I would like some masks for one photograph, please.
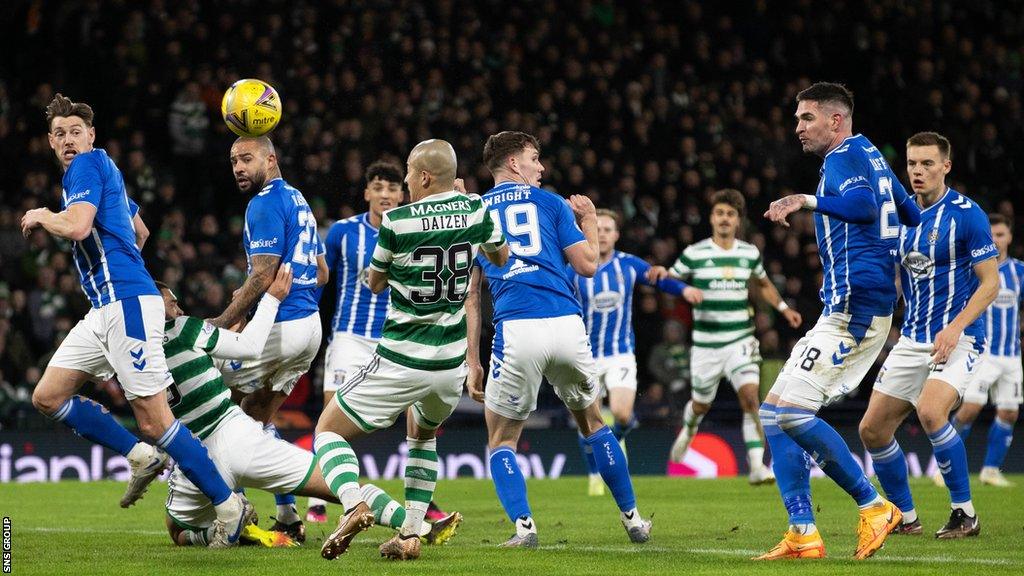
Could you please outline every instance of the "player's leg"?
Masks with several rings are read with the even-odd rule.
[[[592,448],[586,441],[585,437],[581,431],[578,431],[577,439],[580,450],[586,464],[588,475],[588,496],[603,496],[605,493],[605,485],[599,473],[597,465]],[[608,393],[606,378],[610,376],[612,370],[610,366],[605,366],[606,358],[599,358],[595,360],[595,365],[598,373],[597,380],[600,391],[599,394],[604,394]]]
[[[634,409],[637,387],[637,369],[635,356],[631,354],[623,354],[613,357],[614,364],[610,374],[606,374],[605,384],[608,395],[609,406],[613,418],[612,431],[625,452],[626,448],[625,441],[629,433],[639,425],[634,415]]]
[[[651,522],[643,518],[637,508],[636,499],[625,455],[612,430],[605,424],[601,415],[594,368],[588,337],[582,321],[577,315],[546,320],[546,333],[557,335],[557,340],[551,343],[551,360],[544,373],[559,397],[572,412],[579,428],[593,451],[600,475],[608,487],[620,510],[620,519],[631,541],[639,544],[650,539]]]
[[[670,450],[670,460],[677,462],[682,462],[702,420],[709,410],[717,393],[719,382],[724,375],[725,355],[718,349],[695,347],[691,349],[691,362],[692,384],[691,398],[684,408],[681,428]]]
[[[349,360],[358,356],[354,351],[345,349],[349,341],[345,333],[335,333],[325,352],[324,373],[322,385],[323,399],[323,408],[326,409],[334,400],[334,395],[344,381],[350,364]],[[307,522],[323,523],[327,522],[327,500],[319,497],[310,497],[307,501],[307,510],[305,518]],[[372,352],[364,356],[355,366],[360,366],[372,356]]]
[[[739,386],[737,393],[742,413],[742,432],[750,470],[748,479],[750,484],[757,485],[774,483],[775,477],[770,468],[764,464],[765,436],[759,417],[760,400],[759,395],[760,384],[753,382],[749,382]]]
[[[993,385],[991,397],[996,407],[996,416],[989,431],[986,454],[980,477],[981,483],[1000,487],[1013,487],[1014,483],[1006,479],[1000,471],[1012,441],[1013,429],[1019,415],[1019,406],[1024,400],[1022,392],[1022,369],[1019,356],[1009,358],[999,358],[995,360],[1000,366],[1001,377]]]
[[[919,419],[931,442],[938,465],[950,495],[952,511],[949,522],[935,534],[939,538],[956,538],[976,535],[980,530],[976,512],[972,503],[966,451],[962,440],[948,420],[948,414],[959,399],[959,391],[944,381],[931,378],[926,382],[917,407]]]
[[[362,436],[365,432],[344,413],[336,402],[326,408],[319,418],[315,431],[314,450],[320,470],[330,490],[342,504],[344,511],[339,520],[339,526],[325,541],[320,554],[325,558],[332,559],[345,552],[354,536],[373,525],[373,514],[362,498],[358,481],[359,473],[358,459],[348,441]]]
[[[550,332],[541,320],[511,320],[496,323],[485,393],[485,419],[488,431],[489,470],[499,500],[509,519],[516,526],[516,533],[500,546],[534,548],[538,547],[538,530],[529,505],[525,478],[519,466],[516,451],[524,423],[534,409],[543,375],[541,362],[546,360],[549,341],[561,336]]]
[[[127,457],[140,442],[138,438],[117,422],[102,405],[76,394],[89,379],[107,380],[114,375],[114,370],[105,358],[104,349],[97,335],[102,329],[102,311],[97,309],[89,312],[86,317],[75,325],[58,347],[32,393],[33,406],[46,416],[61,422],[83,437]]]
[[[895,432],[913,409],[913,405],[909,401],[888,395],[878,390],[874,390],[870,398],[868,407],[859,425],[859,435],[874,464],[875,472],[887,498],[901,510],[903,517],[901,525],[897,528],[896,533],[905,534],[921,534],[922,530],[913,501],[908,480],[908,469],[904,453],[895,438]],[[883,375],[889,377],[894,371],[888,369]]]

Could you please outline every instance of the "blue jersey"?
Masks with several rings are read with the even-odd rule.
[[[901,285],[906,308],[902,334],[920,343],[928,343],[961,312],[979,283],[972,267],[978,263],[998,256],[986,214],[972,200],[948,188],[942,199],[921,211],[921,224],[915,228],[901,227],[898,257],[901,265]],[[964,330],[964,335],[975,337],[975,346],[980,350],[985,340],[984,319],[980,316]]]
[[[615,251],[609,261],[600,265],[593,278],[583,277],[567,266],[567,272],[582,306],[587,331],[590,336],[591,349],[595,359],[622,354],[633,354],[635,346],[635,337],[631,321],[633,292],[637,283],[652,286],[645,276],[650,267],[647,262],[631,254]],[[657,283],[656,287],[665,292],[676,295],[681,294],[686,285],[679,280],[668,278]]]
[[[825,156],[816,196],[841,196],[860,187],[870,189],[877,206],[879,218],[870,224],[847,223],[818,212],[814,213],[816,236],[823,269],[823,283],[820,293],[825,315],[840,312],[856,315],[887,316],[892,314],[896,298],[895,271],[892,261],[897,245],[899,225],[893,193],[894,188],[902,186],[882,155],[866,137],[858,134],[848,138]]]
[[[996,356],[1004,356],[1017,357],[1021,356],[1020,323],[1019,315],[1021,302],[1024,297],[1024,263],[1014,258],[1006,258],[999,266],[1000,287],[997,297],[984,315],[989,353]]]
[[[84,202],[94,205],[96,211],[90,236],[73,243],[73,258],[83,290],[93,307],[97,308],[128,297],[143,295],[160,295],[146,268],[136,241],[133,219],[139,208],[128,198],[121,173],[102,148],[75,155],[63,177],[62,209]]]
[[[566,262],[563,250],[586,239],[576,223],[573,212],[566,201],[554,193],[524,184],[503,182],[482,196],[494,222],[501,228],[509,242],[511,254],[504,268],[496,266],[479,254],[477,260],[488,280],[494,306],[494,322],[511,319],[551,318],[582,313],[580,307],[565,271]]]
[[[252,257],[258,255],[269,255],[281,257],[281,264],[290,263],[294,277],[291,291],[279,307],[275,322],[304,318],[318,311],[317,266],[317,256],[324,254],[324,248],[317,232],[317,225],[312,212],[300,191],[285,183],[283,179],[276,178],[265,185],[263,189],[249,201],[245,215],[244,244],[250,274]]]
[[[379,294],[374,294],[367,285],[369,262],[377,243],[378,229],[371,225],[368,212],[335,223],[331,226],[326,239],[326,257],[329,268],[336,273],[336,309],[332,323],[334,332],[345,332],[372,339],[380,339],[389,304],[389,288]]]

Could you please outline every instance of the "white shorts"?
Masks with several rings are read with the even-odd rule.
[[[162,296],[145,295],[123,299],[89,311],[71,330],[61,343],[47,366],[78,370],[89,374],[99,380],[107,380],[116,375],[127,399],[153,396],[174,383],[167,367],[163,349],[165,314]]]
[[[211,459],[229,487],[258,489],[277,494],[293,493],[303,488],[313,471],[316,462],[312,453],[286,441],[276,438],[272,432],[265,431],[262,425],[235,408],[203,442]],[[210,526],[217,517],[214,507],[207,497],[176,466],[168,480],[168,494],[165,506],[167,513],[178,526],[187,529],[200,529]]]
[[[378,341],[371,339],[345,332],[335,332],[325,354],[325,368],[323,382],[323,392],[327,393],[337,391],[347,376],[368,363],[374,354]]]
[[[583,410],[595,402],[600,394],[595,365],[585,327],[580,316],[572,315],[545,319],[521,319],[500,321],[496,326],[486,391],[485,406],[501,416],[516,420],[526,420],[535,408],[542,379],[546,377],[553,387],[555,392],[570,410]]]
[[[907,401],[916,407],[926,380],[938,380],[949,384],[962,397],[980,368],[981,355],[975,348],[974,337],[962,336],[945,363],[937,365],[932,363],[933,343],[919,343],[905,336],[901,336],[897,344],[890,352],[875,382],[874,391],[879,392],[891,397]]]
[[[964,401],[985,406],[990,400],[998,409],[1007,410],[1016,410],[1020,404],[1024,403],[1024,394],[1022,394],[1022,382],[1024,378],[1022,371],[1022,360],[1020,356],[996,356],[988,354],[984,354],[976,374],[964,394]]]
[[[262,354],[258,359],[238,361],[219,360],[215,363],[223,376],[225,385],[247,394],[263,388],[269,388],[275,392],[290,394],[298,379],[308,371],[319,350],[321,338],[321,327],[319,314],[312,314],[304,318],[275,323],[272,327]]]
[[[749,384],[760,385],[760,365],[761,359],[758,340],[752,335],[718,348],[700,347],[694,346],[691,351],[692,399],[703,404],[710,404],[716,396],[719,384],[722,378],[728,378],[734,390],[738,391],[741,386]]]
[[[869,316],[853,318],[846,313],[834,313],[827,316],[823,315],[805,336],[799,340],[769,393],[777,396],[783,401],[816,411],[822,406],[836,401],[856,389],[877,358],[887,339],[892,316]]]
[[[353,422],[367,433],[390,427],[401,414],[411,407],[417,424],[422,428],[436,429],[451,415],[460,400],[467,373],[465,364],[453,369],[433,371],[421,370],[400,365],[374,354],[368,363],[350,375],[335,394],[336,404]]]
[[[601,387],[606,391],[612,389],[625,389],[635,392],[637,388],[637,368],[635,355],[630,353],[603,357],[595,359],[595,366]]]

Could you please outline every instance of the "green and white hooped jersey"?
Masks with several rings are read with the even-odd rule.
[[[168,390],[168,400],[175,417],[201,439],[206,438],[227,415],[238,408],[231,400],[230,390],[224,384],[221,373],[215,367],[211,353],[217,345],[221,330],[198,317],[181,316],[165,324],[164,352],[174,383]]]
[[[464,362],[467,344],[464,302],[475,257],[480,247],[489,252],[497,251],[505,242],[502,232],[493,222],[480,197],[453,191],[434,195],[384,213],[370,267],[388,274],[391,300],[376,353],[395,363],[415,369],[436,371],[456,368]]]
[[[703,302],[693,307],[694,323],[692,340],[694,346],[716,348],[735,342],[755,333],[750,311],[748,281],[751,277],[766,278],[759,250],[752,244],[736,239],[731,250],[723,249],[708,238],[686,248],[672,268],[672,272],[703,291]]]

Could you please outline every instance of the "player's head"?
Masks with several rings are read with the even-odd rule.
[[[168,320],[172,320],[185,314],[178,305],[178,300],[176,296],[168,285],[159,281],[155,281],[163,299],[165,308],[165,318]]]
[[[510,181],[528,184],[539,188],[544,168],[539,159],[540,151],[539,141],[533,136],[522,132],[504,131],[490,136],[485,144],[483,152],[483,161],[497,182],[502,181]]]
[[[236,183],[240,191],[247,194],[263,188],[268,179],[281,176],[277,161],[276,152],[272,142],[266,135],[254,138],[244,137],[237,138],[231,148],[230,159]]]
[[[601,208],[596,211],[597,217],[597,221],[599,252],[602,258],[614,251],[616,243],[620,236],[619,227],[619,216],[615,211]]]
[[[729,239],[736,237],[740,222],[745,212],[745,199],[739,191],[734,189],[723,189],[714,193],[711,199],[711,206],[710,221],[715,237]]]
[[[838,145],[842,140],[852,134],[852,119],[854,107],[853,93],[840,83],[818,82],[798,93],[797,98],[797,109],[795,115],[797,122],[795,131],[801,143],[804,152],[823,156]]]
[[[910,137],[907,141],[907,171],[914,194],[928,194],[939,193],[945,190],[945,177],[951,170],[951,146],[949,140],[937,132],[920,132]]]
[[[1012,221],[1005,215],[998,213],[990,213],[989,218],[993,240],[999,252],[1000,259],[1005,258],[1008,252],[1008,249],[1013,240],[1012,231]]]
[[[75,156],[80,153],[92,151],[95,138],[95,130],[93,126],[94,112],[88,104],[73,101],[58,92],[46,108],[46,118],[48,125],[48,141],[62,167],[66,170]]]
[[[446,141],[438,139],[431,139],[418,143],[410,153],[407,162],[407,173],[405,181],[410,191],[411,200],[415,201],[432,194],[453,191],[457,167],[457,159],[456,154],[451,144]]]
[[[364,198],[368,203],[370,212],[379,217],[386,211],[401,204],[403,197],[403,175],[401,166],[394,162],[383,160],[378,160],[369,165],[366,171],[366,186],[364,190]]]

